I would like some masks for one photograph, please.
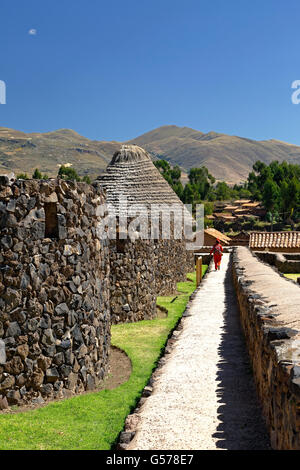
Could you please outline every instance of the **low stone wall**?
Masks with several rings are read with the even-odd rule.
[[[26,402],[41,403],[47,398],[59,398],[95,388],[107,371],[110,340],[109,275],[110,274],[109,249],[105,242],[97,238],[97,207],[105,202],[102,190],[95,190],[91,185],[55,180],[42,181],[32,180],[18,180],[11,184],[6,177],[0,177],[0,184],[0,394],[8,400],[9,404],[18,404]]]
[[[300,256],[296,254],[295,255],[283,253],[261,252],[254,252],[254,254],[261,260],[275,267],[282,273],[300,273]]]
[[[241,323],[244,331],[258,393],[269,430],[270,434],[272,447],[279,450],[290,449],[300,450],[300,320],[299,316],[300,290],[298,286],[281,276],[270,266],[261,262],[246,247],[235,248],[233,255],[233,275],[240,311]]]
[[[300,249],[298,253],[291,254],[287,253],[283,253],[283,254],[287,260],[300,261]]]
[[[195,264],[198,257],[202,257],[202,264],[205,265],[209,265],[213,258],[213,255],[210,255],[210,253],[195,253],[194,258]]]
[[[287,248],[283,248],[279,247],[277,248],[273,247],[267,248],[263,247],[263,248],[258,247],[255,247],[251,248],[253,251],[258,252],[258,251],[267,253],[269,251],[267,250],[272,250],[272,252],[288,254],[294,255],[292,254],[296,254],[295,255],[299,254],[299,247]]]
[[[201,247],[197,247],[195,250],[194,248],[194,254],[209,253],[211,252],[212,246],[205,246]],[[223,252],[226,253],[230,253],[232,251],[232,247],[227,246],[223,245],[225,246],[221,245],[223,246]]]

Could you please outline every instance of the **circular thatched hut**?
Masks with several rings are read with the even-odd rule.
[[[152,162],[150,155],[143,149],[134,145],[123,145],[121,149],[115,153],[103,176],[98,178],[98,182],[105,188],[108,207],[113,208],[117,219],[116,239],[110,239],[111,267],[111,310],[113,323],[153,318],[156,313],[156,296],[176,293],[176,283],[186,279],[186,273],[194,270],[194,260],[192,251],[187,250],[185,241],[178,231],[182,226],[184,211],[183,204]],[[171,222],[168,227],[168,213]],[[124,226],[124,216],[128,217]]]

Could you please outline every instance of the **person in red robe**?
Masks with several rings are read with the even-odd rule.
[[[219,239],[216,239],[216,241],[212,248],[210,252],[210,255],[214,254],[213,255],[214,259],[215,267],[216,270],[220,270],[220,266],[222,257],[223,248],[221,244]]]

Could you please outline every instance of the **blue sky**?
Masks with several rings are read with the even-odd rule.
[[[100,140],[127,140],[162,125],[172,124],[191,127],[206,132],[212,130],[261,140],[274,138],[300,145],[300,106],[291,103],[292,82],[300,78],[300,4],[298,0],[213,0],[113,0],[109,2],[100,0],[2,0],[1,5],[0,43],[1,47],[0,78],[7,85],[7,104],[0,106],[0,126],[9,127],[29,132],[45,132],[60,128],[71,128],[89,138]],[[29,34],[30,29],[35,29],[37,34]]]

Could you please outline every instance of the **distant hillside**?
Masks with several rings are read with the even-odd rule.
[[[192,167],[207,166],[210,172],[219,180],[225,180],[229,183],[236,183],[245,180],[255,161],[259,160],[269,163],[273,160],[286,160],[292,163],[300,163],[300,147],[275,140],[259,141],[212,132],[206,134],[186,127],[168,126],[163,126],[127,142],[137,144],[149,151],[154,158],[164,158],[172,164],[178,164],[183,170],[187,171]],[[16,173],[27,172],[30,176],[36,167],[50,176],[56,176],[60,164],[71,163],[81,176],[88,174],[93,178],[103,171],[115,151],[120,148],[121,142],[92,141],[71,130],[63,129],[47,133],[35,133],[27,134],[22,132],[0,127],[0,173],[6,173],[12,170]]]
[[[81,176],[88,175],[95,177],[105,169],[113,154],[120,147],[120,143],[108,142],[103,142],[92,141],[71,130],[63,129],[52,132],[40,134],[36,133],[27,134],[17,131],[5,128],[0,128],[0,173],[5,173],[9,171],[14,171],[15,173],[26,172],[31,175],[35,168],[39,168],[42,172],[54,177],[57,173],[59,165],[69,163],[78,171]]]
[[[129,142],[138,144],[153,154],[166,159],[173,164],[177,164],[187,170],[192,167],[206,166],[209,170],[217,179],[225,180],[229,183],[235,183],[246,179],[255,161],[260,160],[268,164],[273,160],[281,161],[286,160],[292,163],[296,163],[300,164],[300,147],[275,140],[261,141],[257,141],[245,138],[212,132],[206,134],[186,127],[181,128],[176,126],[163,126],[134,139]]]

